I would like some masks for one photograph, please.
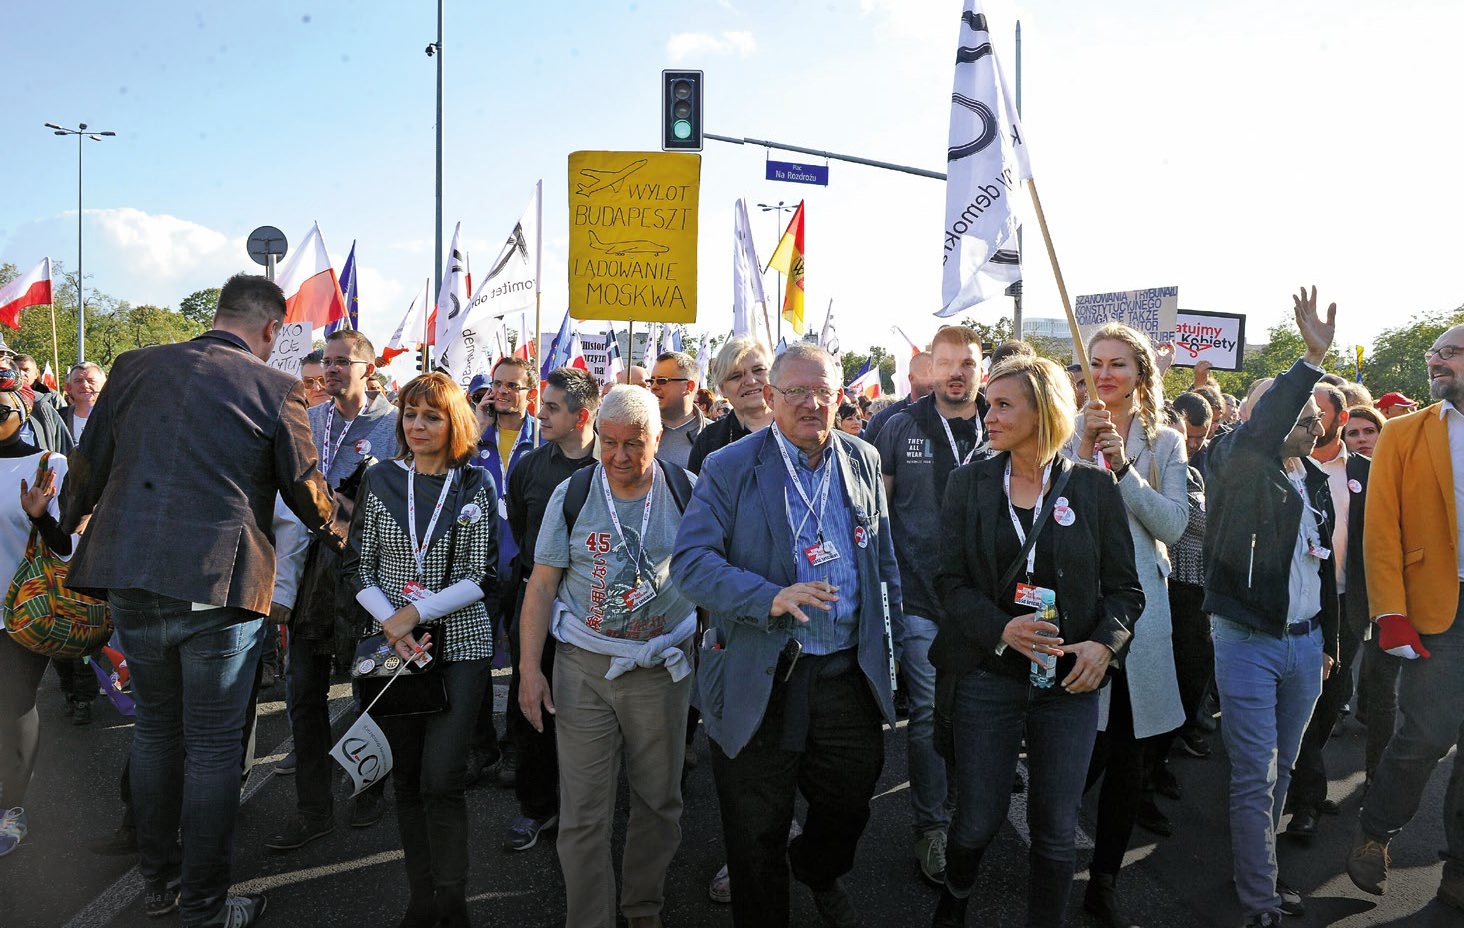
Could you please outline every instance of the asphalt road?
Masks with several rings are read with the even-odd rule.
[[[40,695],[43,731],[40,761],[27,805],[31,832],[16,852],[0,860],[0,928],[160,928],[176,921],[143,917],[135,860],[89,854],[86,844],[111,832],[120,812],[116,782],[131,728],[101,699],[91,727],[75,728],[63,714],[54,676],[48,675]],[[272,773],[272,762],[289,749],[282,685],[266,692],[259,729],[261,764],[250,777],[237,828],[234,867],[237,889],[269,893],[268,926],[394,926],[405,906],[405,885],[393,815],[368,830],[339,827],[334,834],[291,854],[272,854],[260,844],[293,811],[294,780]],[[1342,870],[1361,793],[1362,728],[1347,720],[1328,748],[1332,796],[1343,804],[1341,816],[1323,818],[1320,834],[1309,846],[1281,837],[1278,850],[1283,874],[1308,897],[1308,915],[1286,919],[1287,926],[1464,926],[1464,915],[1432,900],[1441,873],[1442,795],[1453,758],[1436,771],[1416,820],[1394,844],[1390,893],[1379,900],[1355,889]],[[1119,885],[1131,915],[1146,928],[1198,928],[1239,925],[1242,918],[1230,881],[1230,856],[1225,799],[1228,767],[1216,735],[1216,755],[1203,761],[1181,756],[1171,762],[1186,792],[1181,802],[1161,800],[1177,831],[1166,840],[1138,830]],[[517,810],[510,791],[486,785],[469,792],[473,840],[469,896],[476,925],[557,926],[564,920],[562,881],[551,841],[513,855],[500,850],[502,832]],[[868,926],[928,925],[937,892],[917,878],[911,853],[904,728],[888,734],[887,760],[872,819],[847,884]],[[687,779],[683,841],[669,878],[664,922],[673,928],[731,925],[729,909],[706,898],[706,884],[721,864],[720,829],[705,743],[699,736],[696,748],[704,761]],[[970,926],[1017,926],[1024,923],[1026,849],[1020,830],[1008,825],[986,857]],[[795,884],[793,919],[796,925],[819,925],[810,897]],[[1071,925],[1094,925],[1079,907],[1087,873],[1080,870],[1071,908]],[[337,686],[333,710],[344,708],[346,687]],[[1093,828],[1091,795],[1083,826]],[[500,706],[506,679],[498,678]]]

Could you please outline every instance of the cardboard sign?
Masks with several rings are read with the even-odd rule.
[[[1236,371],[1241,369],[1245,342],[1245,315],[1182,310],[1176,315],[1175,334],[1175,355],[1174,366],[1191,367],[1201,361],[1208,361],[1216,371]]]
[[[700,156],[692,153],[578,151],[569,155],[569,307],[572,318],[688,323],[696,320],[697,242]]]
[[[313,331],[310,322],[294,322],[282,324],[268,362],[270,366],[286,371],[296,377],[300,377],[302,359],[312,351],[313,343]]]
[[[1178,287],[1164,287],[1148,289],[1076,296],[1074,303],[1074,313],[1085,345],[1096,329],[1110,322],[1122,323],[1145,334],[1154,345],[1174,341],[1178,302]]]

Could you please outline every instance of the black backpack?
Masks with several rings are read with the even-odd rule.
[[[572,530],[588,497],[595,467],[583,467],[569,477],[562,510],[567,530]],[[658,459],[656,463],[665,478],[679,513],[683,512],[692,494],[693,489],[686,470],[676,465],[668,465]]]

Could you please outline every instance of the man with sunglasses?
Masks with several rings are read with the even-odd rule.
[[[516,357],[505,357],[493,367],[485,400],[493,406],[494,422],[485,429],[472,464],[488,471],[498,492],[499,535],[497,589],[488,593],[487,604],[499,636],[507,636],[516,607],[517,591],[513,580],[512,563],[519,551],[508,521],[507,493],[513,473],[521,461],[535,446],[537,420],[529,414],[529,403],[538,395],[539,377],[534,361]],[[512,745],[506,736],[501,743],[493,721],[493,691],[490,687],[485,694],[469,756],[468,785],[473,785],[490,772],[494,772],[501,786],[513,787],[516,776]],[[475,380],[469,386],[481,384]]]
[[[339,595],[340,563],[334,552],[313,541],[289,624],[288,707],[295,753],[296,816],[264,842],[266,848],[280,852],[293,850],[333,832],[335,825],[332,785],[337,764],[328,756],[333,743],[328,702],[338,628],[354,631],[363,625],[365,617],[351,595]],[[307,410],[320,470],[336,494],[337,523],[348,528],[362,466],[370,461],[393,459],[397,453],[397,410],[379,394],[373,397],[367,389],[374,368],[375,349],[361,332],[346,329],[328,334],[320,363],[330,401]],[[383,815],[384,779],[356,797],[350,821],[351,827],[369,827]]]
[[[1306,911],[1301,897],[1278,880],[1274,837],[1304,733],[1325,679],[1337,659],[1339,611],[1332,545],[1335,516],[1326,473],[1309,459],[1324,421],[1312,393],[1335,332],[1335,303],[1319,316],[1315,288],[1293,298],[1296,321],[1307,352],[1255,401],[1248,422],[1211,442],[1208,467],[1204,611],[1212,616],[1216,682],[1224,718],[1223,733],[1231,764],[1229,807],[1234,883],[1249,926],[1278,926],[1282,914],[1301,915]]]
[[[301,377],[306,389],[306,401],[308,406],[313,407],[329,401],[331,397],[325,388],[324,368],[322,364],[323,351],[318,349],[303,357],[301,365]]]
[[[658,398],[663,428],[663,433],[657,453],[657,459],[686,468],[694,443],[707,424],[707,420],[695,403],[698,369],[696,360],[685,352],[671,351],[658,356],[648,381],[649,390]]]
[[[810,888],[823,921],[830,926],[858,926],[859,917],[839,878],[851,870],[885,754],[881,720],[894,724],[892,643],[903,626],[901,590],[878,454],[871,445],[833,428],[841,373],[832,357],[816,345],[800,342],[788,347],[773,363],[765,394],[772,407],[773,425],[708,457],[679,530],[671,571],[676,583],[711,616],[699,649],[698,695],[709,738],[731,877],[733,922],[739,928],[780,928],[789,924],[789,873]],[[787,843],[797,791],[806,797],[809,811],[802,834]]]
[[[1389,865],[1388,845],[1417,813],[1423,791],[1440,759],[1459,743],[1464,724],[1464,624],[1459,610],[1464,609],[1464,536],[1459,530],[1464,498],[1464,325],[1442,332],[1425,355],[1434,406],[1388,421],[1374,450],[1364,540],[1369,601],[1379,649],[1402,661],[1397,707],[1403,718],[1377,765],[1359,817],[1359,831],[1347,865],[1350,878],[1362,890],[1379,895],[1386,891]],[[1446,847],[1438,900],[1454,908],[1464,908],[1464,782],[1457,757],[1444,799],[1443,818]]]

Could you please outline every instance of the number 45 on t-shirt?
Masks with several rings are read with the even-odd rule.
[[[607,532],[591,533],[587,536],[586,543],[586,547],[591,553],[608,554],[612,550],[610,534]]]

